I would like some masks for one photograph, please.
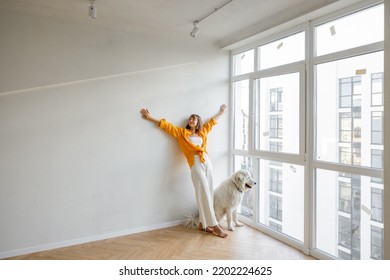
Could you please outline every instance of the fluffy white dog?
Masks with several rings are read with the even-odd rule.
[[[243,224],[238,221],[237,214],[237,210],[241,203],[245,192],[253,187],[256,183],[252,178],[249,172],[242,169],[235,172],[227,179],[222,182],[214,191],[214,209],[216,218],[219,223],[226,214],[228,228],[230,231],[234,231],[233,223],[240,228]],[[199,225],[199,220],[190,214],[183,225],[187,228],[196,229]]]
[[[238,221],[237,214],[237,210],[241,203],[245,192],[253,187],[256,183],[252,178],[249,172],[242,169],[236,172],[235,172],[227,179],[220,184],[214,191],[214,209],[217,221],[220,221],[226,214],[228,228],[230,231],[234,231],[233,222],[236,226],[240,227],[244,225]]]

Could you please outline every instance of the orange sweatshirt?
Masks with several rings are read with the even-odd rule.
[[[200,159],[202,163],[205,161],[204,157],[204,153],[207,153],[206,146],[207,148],[207,135],[211,130],[214,125],[217,124],[216,120],[212,117],[208,122],[204,124],[200,131],[196,134],[201,137],[203,141],[202,147],[196,146],[187,138],[191,135],[191,131],[185,128],[178,127],[168,122],[164,119],[160,120],[159,127],[177,140],[179,147],[185,156],[190,168],[194,165],[194,158],[195,154],[199,155]]]

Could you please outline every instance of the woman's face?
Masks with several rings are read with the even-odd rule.
[[[197,124],[198,124],[198,120],[196,116],[190,116],[189,121],[188,119],[188,124],[190,128],[196,128]]]

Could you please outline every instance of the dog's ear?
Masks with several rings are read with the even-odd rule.
[[[242,182],[244,178],[244,175],[242,173],[238,173],[236,176],[236,178],[235,178],[237,182]]]

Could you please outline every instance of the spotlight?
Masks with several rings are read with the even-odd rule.
[[[194,27],[190,33],[190,36],[194,38],[195,37],[196,37],[199,32],[199,28],[197,27],[197,23],[199,22],[195,21],[193,23]]]
[[[90,4],[91,4],[89,7],[89,17],[93,19],[96,19],[97,17],[97,8],[94,4],[95,1],[94,0],[90,0]]]
[[[191,32],[190,31],[190,36],[194,38],[195,37],[196,37],[199,31],[199,27],[198,29],[197,24],[201,22],[201,21],[205,19],[216,12],[220,9],[233,1],[234,0],[228,0],[228,1],[217,7],[213,10],[199,19],[195,20],[193,23],[194,26]]]

